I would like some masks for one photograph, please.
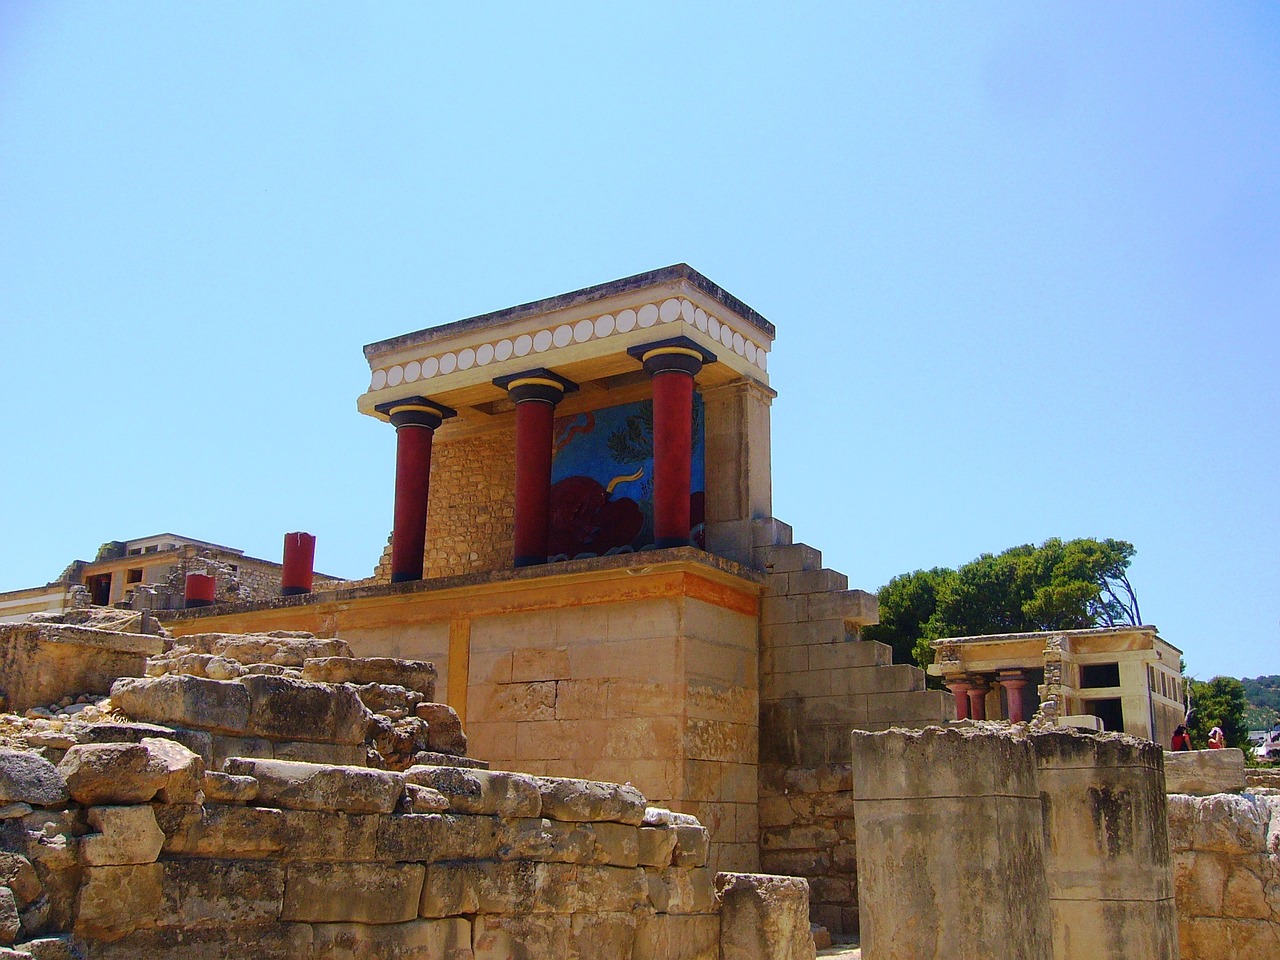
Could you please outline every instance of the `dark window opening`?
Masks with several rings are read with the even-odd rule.
[[[1095,664],[1081,665],[1081,688],[1116,687],[1120,686],[1119,663],[1106,663],[1102,664]]]
[[[106,606],[110,604],[111,582],[111,573],[90,576],[86,580],[86,585],[90,591],[91,603],[97,606]]]
[[[1121,698],[1085,701],[1085,706],[1088,714],[1101,719],[1105,730],[1111,732],[1124,732],[1124,724]]]
[[[127,570],[126,579],[126,583],[130,584],[141,583],[143,579],[143,568],[133,568]]]

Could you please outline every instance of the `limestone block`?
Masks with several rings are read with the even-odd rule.
[[[274,922],[281,914],[285,883],[285,864],[275,861],[184,858],[163,862],[163,908],[159,922],[161,926],[174,926],[186,929],[213,924],[238,926]]]
[[[666,867],[659,869],[649,869],[645,871],[649,901],[658,913],[685,915],[717,912],[715,874],[707,867],[693,868]]]
[[[183,803],[200,802],[202,795],[201,785],[206,765],[201,756],[174,740],[161,738],[143,738],[139,743],[149,754],[148,770],[159,772],[164,781],[156,798],[165,803]]]
[[[65,804],[68,798],[67,786],[63,776],[53,764],[35,752],[5,748],[0,748],[0,805],[15,803],[26,803],[31,805],[56,807]]]
[[[9,888],[14,895],[18,908],[22,909],[39,897],[42,891],[42,886],[36,871],[28,858],[18,853],[0,852],[0,885]]]
[[[524,817],[539,818],[542,808],[542,800],[537,780],[529,775],[502,771],[473,770],[454,767],[412,766],[404,774],[405,782],[435,789],[448,798],[450,810],[457,813],[490,814],[511,818]]]
[[[594,911],[573,914],[571,918],[570,937],[571,956],[596,960],[631,960],[637,922],[636,916],[630,913],[603,913]]]
[[[512,818],[501,821],[499,852],[502,859],[513,859],[579,863],[595,862],[597,858],[597,842],[593,824],[555,821],[543,818]]]
[[[42,623],[0,623],[0,694],[12,712],[21,713],[33,707],[54,703],[68,695],[107,693],[117,677],[144,675],[147,656],[163,652],[163,640],[158,637],[123,633],[68,624]]]
[[[159,863],[139,865],[91,867],[86,869],[80,891],[75,931],[78,936],[105,941],[115,940],[136,929],[155,926],[163,905],[163,866]]]
[[[364,924],[313,924],[309,960],[437,960],[471,960],[471,922],[461,916],[444,919],[416,920],[398,924],[372,926]]]
[[[353,813],[393,813],[404,785],[403,774],[362,767],[320,765],[293,761],[232,758],[225,764],[225,772],[233,775],[252,777],[258,782],[258,802],[263,805],[275,805],[294,810],[343,811]]]
[[[241,680],[249,698],[249,714],[245,729],[251,735],[272,739],[356,744],[364,740],[370,715],[351,686],[335,686],[279,677],[251,675]]]
[[[261,741],[270,745],[270,758],[307,763],[354,766],[365,766],[368,757],[364,743],[341,743],[290,741]]]
[[[1168,796],[1168,827],[1171,847],[1175,850],[1211,851],[1236,856],[1256,855],[1267,849],[1268,830],[1271,819],[1271,808],[1266,799],[1247,794],[1216,794],[1201,798],[1183,794]]]
[[[826,874],[831,868],[831,855],[829,851],[781,849],[777,850],[762,850],[760,856],[761,868],[779,874],[812,877]]]
[[[757,547],[754,552],[757,562],[757,566],[774,575],[802,571],[821,571],[821,552],[807,544],[779,544]]]
[[[804,879],[750,874],[721,873],[716,878],[716,891],[721,903],[721,960],[813,960],[816,954],[809,921],[809,885]]]
[[[0,944],[12,944],[17,938],[21,929],[21,921],[18,910],[16,899],[12,891],[6,887],[0,887]]]
[[[517,649],[512,652],[511,679],[515,682],[566,679],[571,677],[568,647],[562,646],[555,648],[527,648]]]
[[[353,685],[361,701],[370,711],[377,713],[386,713],[394,710],[399,717],[410,714],[419,703],[423,702],[424,696],[421,692],[412,690],[399,685],[379,683]]]
[[[205,805],[163,805],[154,808],[157,824],[165,835],[164,852],[171,855],[196,857],[263,858],[279,855],[291,838],[285,812],[278,809],[243,806],[223,806],[210,803]]]
[[[73,799],[84,805],[145,803],[153,798],[168,783],[168,770],[160,765],[153,765],[151,752],[142,744],[122,743],[75,745],[69,749],[57,769],[66,782],[68,791]]]
[[[81,861],[86,866],[141,864],[156,862],[166,838],[158,825],[153,811],[150,805],[91,807],[87,815],[88,822],[97,831],[80,838],[79,849]]]
[[[212,802],[249,802],[256,798],[258,791],[258,782],[252,777],[231,775],[223,772],[206,770],[201,782],[201,788],[207,799]]]
[[[678,825],[699,826],[698,818],[690,814],[674,811],[661,807],[649,806],[645,808],[642,825],[647,826],[653,826],[672,827]]]
[[[878,623],[878,600],[876,596],[860,589],[808,594],[808,619],[816,620],[837,619],[862,626]]]
[[[455,710],[450,705],[431,702],[418,703],[415,709],[415,716],[428,722],[428,745],[430,749],[441,753],[465,756],[468,744],[466,735],[463,731],[461,721]]]
[[[590,823],[590,829],[596,840],[591,862],[621,867],[636,867],[639,863],[640,851],[639,828],[633,825],[607,822]]]
[[[1176,960],[1179,956],[1177,911],[1173,899],[1124,903],[1101,899],[1055,901],[1053,913],[1054,958],[1086,957],[1131,958],[1138,960]]]
[[[678,867],[698,867],[706,865],[709,848],[709,834],[707,829],[699,825],[678,824],[673,827],[676,834],[676,842],[672,857],[672,863]]]
[[[211,759],[210,766],[214,769],[221,769],[229,757],[238,757],[272,759],[274,755],[272,742],[263,738],[233,737],[214,734],[211,738]]]
[[[838,571],[826,568],[813,571],[798,571],[787,575],[787,592],[795,594],[810,593],[826,593],[848,591],[848,577]],[[777,579],[779,575],[775,573],[770,579]]]
[[[474,920],[472,941],[475,960],[532,960],[544,958],[571,958],[571,918],[563,914],[531,914],[520,916],[499,916],[479,915]]]
[[[137,930],[111,943],[93,943],[91,960],[238,960],[243,957],[259,960],[311,960],[312,928],[305,924],[270,923],[247,925],[217,925],[184,929],[175,927]]]
[[[287,865],[281,920],[315,923],[338,923],[351,922],[373,924],[400,923],[417,918],[425,871],[423,866],[415,864],[375,863],[294,863]]]
[[[562,821],[608,821],[640,825],[644,819],[646,804],[644,796],[632,786],[568,778],[540,777],[536,779],[541,796],[543,816]]]
[[[395,859],[384,854],[379,846],[383,828],[387,823],[404,819],[375,814],[352,814],[340,812],[285,810],[283,814],[283,849],[289,859],[325,862],[369,862]]]
[[[613,688],[621,682],[602,678],[561,680],[556,683],[556,694],[554,703],[555,719],[562,720],[601,719],[609,715],[608,700]]]
[[[191,676],[167,675],[162,677],[122,678],[111,687],[111,704],[132,719],[164,724],[169,724],[234,735],[245,732],[249,717],[250,703],[247,689],[239,682],[210,680]]]
[[[213,736],[206,731],[167,727],[162,725],[142,722],[120,723],[101,722],[90,724],[78,731],[77,739],[79,743],[139,742],[148,738],[168,739],[176,741],[201,757],[208,767],[212,762],[212,750]]]
[[[555,718],[557,685],[555,681],[489,684],[470,687],[468,708],[469,716],[486,722],[551,720]]]
[[[406,783],[396,811],[402,813],[440,813],[449,809],[449,800],[437,790],[411,783]]]
[[[427,700],[434,699],[437,674],[434,664],[424,661],[377,657],[369,658],[328,657],[307,659],[302,663],[303,679],[335,684],[342,683],[367,684],[371,683],[392,684],[422,693]]]
[[[638,833],[638,863],[647,866],[664,867],[671,864],[676,842],[676,831],[670,827],[640,827]]]
[[[433,862],[455,860],[490,859],[496,857],[499,849],[501,820],[492,816],[444,814],[408,814],[378,818],[377,833],[374,848],[376,859],[409,862]]]
[[[660,914],[641,916],[637,924],[632,960],[719,960],[720,918],[715,915],[697,915],[683,916]]]
[[[1247,788],[1243,752],[1237,748],[1176,752],[1164,752],[1165,789],[1167,793],[1203,796],[1222,793],[1241,793]]]

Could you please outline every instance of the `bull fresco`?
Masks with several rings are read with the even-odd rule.
[[[644,549],[653,544],[653,424],[651,401],[642,401],[559,418],[555,422],[550,513],[549,550],[551,560],[615,554]],[[701,547],[705,508],[705,456],[703,403],[695,391],[693,406],[690,536]]]

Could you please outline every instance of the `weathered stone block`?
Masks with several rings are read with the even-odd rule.
[[[12,803],[25,803],[35,806],[57,807],[65,804],[68,798],[68,790],[63,776],[53,764],[35,752],[5,748],[0,748],[0,806]]]
[[[468,742],[459,717],[455,710],[446,704],[426,702],[417,704],[414,711],[417,717],[428,722],[428,745],[431,750],[453,755],[464,756],[467,751]]]
[[[6,887],[0,887],[0,944],[12,944],[17,938],[21,929],[21,919],[19,915],[16,899],[12,891]]]
[[[248,734],[275,740],[311,741],[354,744],[364,741],[370,715],[353,688],[341,685],[333,686],[281,677],[249,675],[240,680],[249,697],[249,713],[245,729]]]
[[[201,782],[201,788],[207,799],[212,802],[250,802],[258,795],[258,782],[252,777],[238,776],[216,771],[206,771]]]
[[[38,897],[42,891],[42,885],[36,872],[28,857],[12,852],[0,852],[0,885],[8,888],[13,892],[18,909],[24,908]]]
[[[573,914],[571,918],[570,939],[571,956],[596,960],[631,960],[637,922],[636,915],[629,913],[606,913],[593,911]]]
[[[1202,796],[1224,793],[1240,793],[1247,789],[1243,752],[1237,748],[1164,753],[1165,792],[1169,794],[1184,794]]]
[[[85,866],[144,864],[156,861],[164,844],[165,836],[158,826],[153,810],[149,805],[90,807],[87,816],[88,822],[97,831],[80,838],[79,848],[81,861]]]
[[[720,873],[715,879],[716,892],[721,904],[720,929],[720,960],[813,960],[816,954],[809,921],[809,888],[805,879],[751,874]]]
[[[458,813],[492,814],[507,818],[535,818],[541,816],[542,802],[538,781],[529,775],[502,771],[472,770],[454,767],[412,766],[404,774],[406,782],[437,790],[448,799],[451,811]]]
[[[709,849],[709,834],[707,829],[699,825],[678,824],[673,828],[676,834],[676,842],[672,857],[672,864],[678,867],[700,867],[706,865]]]
[[[417,918],[425,871],[419,864],[362,863],[290,863],[287,869],[281,919],[308,923],[334,923],[353,922],[371,924],[400,923]]]
[[[714,913],[716,908],[715,874],[707,867],[691,868],[668,867],[645,870],[649,900],[656,912],[681,915]]]
[[[197,857],[264,858],[279,855],[291,838],[285,812],[277,808],[207,805],[162,805],[154,808],[157,824],[165,835],[164,852],[173,855]]]
[[[168,675],[160,677],[122,678],[111,687],[112,704],[132,719],[193,728],[232,735],[243,733],[248,722],[250,704],[248,692],[242,684],[232,681],[217,681],[183,675]]]
[[[404,813],[440,813],[449,810],[449,800],[437,790],[411,783],[405,783],[404,790],[397,807],[397,812]]]
[[[537,782],[542,800],[542,815],[554,819],[568,821],[608,821],[640,825],[644,818],[646,805],[645,797],[633,786],[566,778],[538,777]]]
[[[57,770],[65,780],[71,797],[84,806],[143,803],[152,799],[168,780],[168,770],[152,763],[151,752],[142,744],[122,743],[78,745],[69,748]]]
[[[645,866],[665,867],[671,864],[677,837],[675,830],[669,827],[640,827],[638,833],[638,863]]]
[[[372,926],[364,924],[313,924],[311,947],[307,960],[436,960],[471,960],[471,923],[461,916],[444,919],[425,919],[396,924]]]
[[[85,870],[80,892],[75,931],[81,937],[106,941],[115,940],[136,929],[155,926],[163,905],[163,866],[158,863],[139,865],[91,867]]]
[[[253,777],[258,783],[257,803],[298,810],[339,811],[353,813],[390,813],[394,811],[404,785],[403,774],[363,767],[319,765],[292,761],[231,758],[225,764],[225,772],[238,776]]]
[[[379,819],[375,850],[377,859],[407,862],[433,862],[455,860],[492,859],[497,855],[500,843],[499,831],[502,821],[495,817],[474,815],[436,814],[409,814]]]
[[[555,821],[543,818],[514,818],[501,821],[498,852],[502,859],[512,860],[517,859],[577,863],[592,862],[596,854],[596,838],[591,824]]]
[[[188,929],[215,924],[233,926],[269,923],[280,918],[284,893],[285,869],[284,863],[255,860],[184,858],[164,862],[162,886],[164,901],[158,924]]]
[[[78,731],[77,738],[79,743],[140,742],[144,739],[153,738],[174,740],[200,756],[207,766],[212,763],[212,751],[213,735],[206,731],[171,727],[142,722],[120,723],[100,722],[90,724]]]
[[[632,960],[719,960],[720,918],[715,915],[699,915],[683,916],[655,914],[641,917],[637,924]]]
[[[571,957],[571,918],[566,914],[531,914],[522,916],[477,916],[474,921],[473,938],[474,960],[504,960]]]
[[[21,713],[33,707],[55,703],[66,695],[107,694],[117,677],[144,675],[147,656],[163,652],[163,642],[159,637],[124,633],[66,624],[40,623],[0,623],[0,691],[10,711]]]
[[[377,657],[366,658],[326,657],[305,660],[302,665],[303,679],[333,684],[350,683],[361,685],[374,683],[400,686],[423,694],[427,700],[434,700],[437,674],[434,664],[424,661]]]

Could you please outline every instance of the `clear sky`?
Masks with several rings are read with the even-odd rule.
[[[356,578],[370,574],[392,525],[393,430],[354,411],[368,378],[362,344],[684,260],[753,306],[779,328],[771,360],[775,513],[857,586],[873,591],[894,575],[1054,536],[1126,538],[1139,550],[1130,572],[1144,612],[1199,676],[1280,674],[1280,402],[1280,7],[1270,3],[586,4],[43,3],[0,0],[0,589],[44,583],[105,541],[173,531],[278,559],[286,530],[316,533],[318,570]]]

